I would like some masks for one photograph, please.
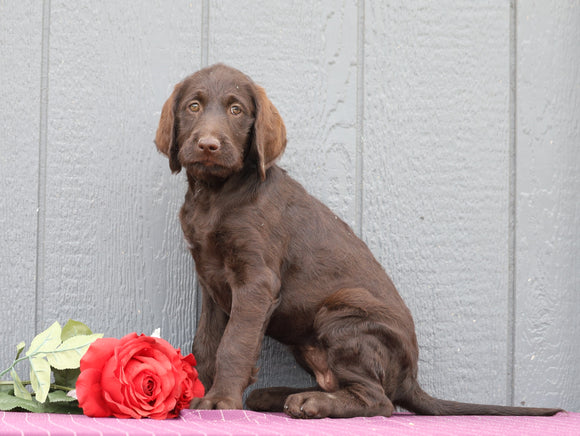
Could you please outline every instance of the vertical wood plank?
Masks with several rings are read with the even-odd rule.
[[[274,3],[257,0],[242,5],[234,1],[210,1],[210,20],[209,63],[223,62],[241,70],[264,87],[283,117],[287,128],[288,148],[280,164],[306,186],[312,194],[321,198],[350,224],[354,224],[354,165],[356,130],[356,65],[357,11],[355,1],[330,2],[326,1]]]
[[[520,404],[560,407],[576,412],[580,411],[580,319],[580,183],[580,15],[580,1],[523,1],[517,3],[517,156],[516,308],[515,403]]]
[[[36,1],[6,2],[0,1],[0,8],[0,161],[0,299],[2,303],[2,321],[0,325],[0,368],[4,369],[12,362],[16,353],[16,345],[19,341],[32,339],[35,331],[35,298],[37,209],[39,151],[39,130],[42,37],[42,3]]]
[[[314,195],[321,199],[353,226],[355,222],[356,85],[357,10],[355,1],[271,2],[253,1],[242,4],[234,1],[211,1],[210,6],[210,31],[208,57],[209,63],[223,62],[239,69],[247,74],[257,83],[263,86],[283,117],[287,128],[288,148],[280,163]],[[267,339],[262,350],[260,381],[253,387],[268,385],[310,385],[312,380],[297,368],[293,358],[278,344]]]
[[[86,322],[96,331],[119,337],[131,331],[150,333],[157,327],[162,327],[162,336],[185,351],[190,349],[195,323],[195,309],[193,264],[183,242],[177,216],[185,189],[183,178],[171,176],[166,159],[157,153],[153,141],[162,105],[173,89],[173,85],[191,70],[199,67],[200,51],[200,6],[197,2],[168,6],[164,1],[132,2],[70,2],[53,0],[51,15],[51,30],[46,205],[46,283],[39,296],[43,323],[47,324],[56,319],[76,318]]]
[[[504,403],[506,399],[506,361],[508,269],[509,141],[509,2],[486,2],[457,1],[425,2],[398,2],[365,2],[365,91],[363,227],[364,238],[391,276],[414,316],[420,349],[420,380],[428,391],[443,398],[490,403]]]

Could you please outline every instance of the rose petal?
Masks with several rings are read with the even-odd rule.
[[[88,368],[81,372],[77,380],[76,387],[79,405],[87,416],[96,417],[106,417],[111,416],[111,411],[102,397],[101,372],[92,368]]]
[[[196,379],[193,385],[192,393],[193,397],[197,397],[202,398],[205,394],[205,389],[202,383],[199,379]]]
[[[127,418],[132,418],[139,419],[143,416],[133,409],[121,403],[116,402],[112,400],[110,396],[107,392],[103,392],[103,396],[108,405],[112,411],[112,415],[118,418],[126,419]]]
[[[149,348],[148,342],[144,336],[138,336],[135,332],[127,335],[120,340],[118,345],[115,350],[115,357],[118,362],[118,368],[120,369],[125,367],[129,360],[133,358],[134,354],[141,352],[142,353],[144,349]]]
[[[80,364],[81,372],[89,368],[94,368],[100,371],[104,366],[108,360],[114,353],[115,348],[120,341],[114,338],[99,338],[91,344],[86,352],[81,359]]]
[[[194,355],[190,353],[186,356],[182,357],[182,361],[187,363],[191,366],[193,367],[197,365],[196,359],[195,359]]]
[[[161,391],[160,384],[162,384],[162,379],[155,373],[148,370],[144,370],[136,374],[131,380],[131,391],[135,396],[135,400],[139,402],[144,402],[149,404],[157,399]]]
[[[123,392],[123,387],[124,383],[120,380],[116,372],[118,368],[118,362],[114,354],[106,363],[103,369],[101,384],[103,388],[103,392],[107,393],[113,403],[118,403],[123,402],[124,393]]]
[[[136,400],[145,401],[149,406],[154,401],[163,401],[174,392],[175,382],[175,375],[171,365],[165,366],[163,361],[168,359],[163,355],[159,355],[157,360],[149,357],[137,356],[126,365],[125,374],[129,388],[134,394]],[[150,395],[145,396],[142,388],[143,384],[143,377],[147,377],[154,381],[154,389]]]

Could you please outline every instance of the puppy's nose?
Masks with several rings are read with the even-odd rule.
[[[220,148],[220,143],[218,139],[214,137],[202,137],[198,142],[198,146],[202,151],[207,152],[215,152],[219,150]]]

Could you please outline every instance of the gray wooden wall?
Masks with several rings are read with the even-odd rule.
[[[186,188],[183,176],[171,176],[166,159],[157,153],[152,142],[162,105],[177,81],[201,67],[221,60],[244,71],[265,87],[286,121],[289,144],[281,165],[352,225],[388,271],[414,314],[421,350],[421,381],[431,393],[450,399],[491,403],[556,406],[580,412],[580,0],[312,1],[128,1],[0,0],[0,368],[11,363],[17,341],[30,338],[55,320],[79,319],[111,337],[134,331],[149,333],[158,326],[173,344],[189,351],[196,322],[195,275],[176,217]],[[279,345],[269,340],[264,345],[260,386],[287,383],[304,385],[310,382]]]

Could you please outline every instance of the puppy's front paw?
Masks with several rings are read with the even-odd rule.
[[[209,410],[218,409],[225,410],[238,409],[242,409],[243,407],[241,398],[237,398],[226,396],[216,396],[209,394],[201,398],[194,398],[190,404],[190,409]]]

